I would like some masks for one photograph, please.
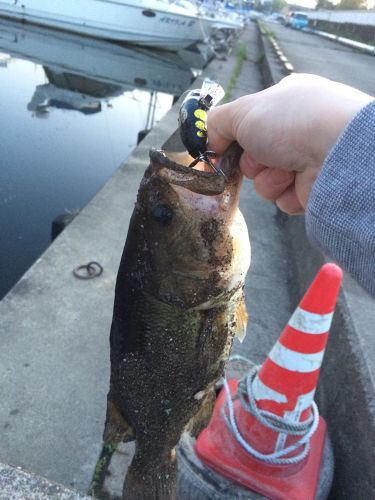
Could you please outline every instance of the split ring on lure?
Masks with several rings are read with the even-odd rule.
[[[189,92],[182,103],[179,113],[179,123],[181,139],[187,150],[194,160],[189,166],[194,167],[198,162],[202,161],[209,165],[216,173],[220,173],[226,179],[224,172],[213,164],[210,158],[216,156],[216,152],[207,150],[207,114],[209,110],[221,100],[225,93],[222,87],[217,83],[209,79],[205,79],[201,89],[196,89]]]

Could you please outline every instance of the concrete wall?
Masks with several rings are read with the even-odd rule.
[[[371,26],[375,26],[375,11],[357,10],[337,10],[332,11],[326,10],[320,10],[308,12],[309,19],[314,20],[323,20],[328,21],[334,23],[347,23]]]

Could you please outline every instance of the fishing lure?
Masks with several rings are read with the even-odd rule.
[[[194,167],[198,162],[202,161],[209,165],[215,172],[225,176],[224,172],[213,164],[210,158],[216,156],[216,152],[207,150],[207,112],[221,100],[225,93],[222,87],[216,82],[209,79],[205,79],[202,85],[201,89],[196,89],[189,92],[183,101],[179,113],[179,122],[181,139],[187,150],[194,160],[189,166]]]

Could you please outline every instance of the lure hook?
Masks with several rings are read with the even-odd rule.
[[[190,163],[189,167],[192,168],[196,165],[201,161],[209,165],[216,174],[221,174],[227,182],[227,177],[221,168],[214,165],[211,160],[210,157],[215,157],[218,155],[213,151],[206,151],[203,153],[199,153],[199,155]]]

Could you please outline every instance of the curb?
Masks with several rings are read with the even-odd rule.
[[[39,500],[47,500],[53,498],[58,498],[61,500],[83,500],[92,498],[74,491],[56,483],[50,481],[37,475],[27,472],[18,467],[17,468],[0,463],[0,481],[1,487],[0,496],[0,500],[6,500],[11,499],[16,500],[20,500],[36,498]]]
[[[270,32],[267,32],[266,25],[260,21],[257,22],[259,34],[259,43],[264,55],[261,62],[261,69],[264,81],[266,87],[273,85],[279,81],[284,77],[289,75],[295,72],[293,65],[289,61],[274,37]]]
[[[339,43],[343,45],[348,46],[354,49],[357,49],[370,55],[375,56],[375,46],[374,46],[360,42],[355,41],[348,38],[335,35],[331,33],[321,31],[310,28],[306,28],[302,31],[308,32],[306,33],[314,34],[321,37],[326,38]]]

